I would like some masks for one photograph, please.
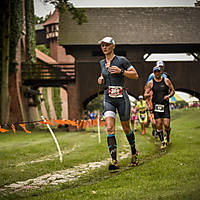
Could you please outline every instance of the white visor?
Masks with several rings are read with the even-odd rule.
[[[113,38],[111,37],[105,37],[101,40],[97,42],[100,44],[103,42],[111,44],[115,44],[115,42]]]

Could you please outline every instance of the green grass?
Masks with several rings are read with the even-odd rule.
[[[57,87],[53,87],[52,90],[52,99],[56,114],[57,118],[58,119],[62,119],[62,102],[60,96],[60,92],[61,88]]]
[[[128,168],[129,158],[120,161],[121,170],[117,173],[111,173],[107,171],[107,166],[94,170],[82,176],[77,181],[64,183],[57,186],[46,186],[39,189],[9,193],[2,192],[2,198],[0,193],[0,199],[50,199],[48,200],[77,199],[109,199],[128,199],[132,200],[136,199],[169,200],[177,200],[199,199],[200,191],[200,110],[196,109],[191,109],[187,110],[177,110],[172,112],[172,144],[164,151],[160,151],[160,143],[152,139],[151,134],[151,130],[149,127],[147,135],[143,136],[137,132],[136,137],[136,145],[139,151],[140,155],[141,164],[134,168]],[[61,147],[61,150],[65,152],[70,151],[70,153],[63,153],[63,163],[61,164],[58,157],[52,160],[20,166],[16,166],[23,162],[27,162],[57,153],[56,147],[50,135],[47,131],[39,132],[33,132],[29,135],[18,131],[16,135],[0,134],[0,188],[5,185],[25,180],[56,171],[66,169],[84,163],[99,161],[109,158],[104,128],[102,128],[101,140],[101,144],[98,143],[98,138],[97,134],[90,131],[82,132],[57,132],[55,133]],[[126,152],[129,150],[128,143],[125,136],[120,129],[116,134],[118,146],[118,152]],[[76,146],[75,151],[71,151],[74,146]]]
[[[51,119],[50,106],[49,107],[48,94],[48,88],[45,88],[45,86],[42,90],[42,92],[44,99],[45,106],[47,113],[49,119]]]

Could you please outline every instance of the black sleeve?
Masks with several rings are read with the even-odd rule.
[[[127,58],[123,57],[120,58],[120,59],[125,70],[128,70],[131,66],[132,68],[132,65]]]

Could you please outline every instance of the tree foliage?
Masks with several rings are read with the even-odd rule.
[[[40,50],[40,51],[49,56],[50,56],[50,50],[51,49],[47,48],[45,44],[40,44],[42,45],[37,45],[36,48]]]
[[[65,12],[69,11],[72,15],[73,16],[72,19],[76,21],[80,25],[84,23],[88,22],[88,20],[87,16],[85,12],[85,9],[81,8],[75,8],[71,2],[68,1],[70,0],[42,0],[46,3],[49,3],[53,5],[57,8],[58,8],[60,12]]]
[[[195,3],[195,6],[200,6],[200,0],[196,0],[198,1]]]
[[[103,112],[102,104],[103,100],[103,95],[100,95],[90,101],[87,105],[86,108],[86,112],[91,111],[95,111],[100,110],[100,112]]]
[[[44,17],[40,17],[35,15],[34,17],[35,23],[36,24],[41,24],[45,22],[52,14],[50,11],[49,14],[48,14]]]

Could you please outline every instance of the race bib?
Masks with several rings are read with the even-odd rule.
[[[146,115],[144,114],[140,114],[140,118],[143,120],[145,120]]]
[[[160,104],[155,104],[155,108],[154,111],[157,112],[164,112],[164,105]]]
[[[108,89],[109,97],[116,98],[123,97],[123,88],[120,86],[109,86]]]

